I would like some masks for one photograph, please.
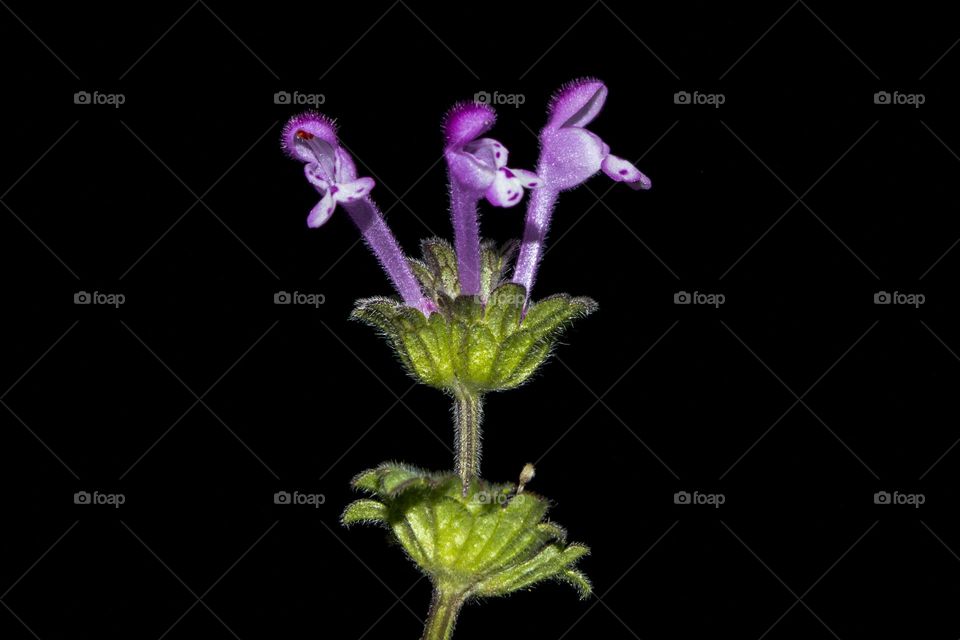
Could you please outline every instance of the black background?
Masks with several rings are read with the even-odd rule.
[[[537,461],[534,489],[556,500],[553,517],[594,550],[583,563],[598,596],[584,603],[559,584],[465,609],[455,637],[617,638],[958,637],[957,392],[960,342],[954,309],[958,236],[957,26],[945,4],[665,3],[273,3],[247,6],[225,2],[50,5],[4,0],[0,13],[5,114],[0,249],[4,282],[0,439],[4,521],[0,573],[0,638],[416,638],[430,588],[380,530],[338,526],[352,474],[391,458],[438,470],[451,467],[449,408],[441,394],[412,384],[371,330],[346,320],[354,299],[390,290],[342,211],[319,231],[304,227],[316,194],[277,146],[280,125],[298,109],[274,102],[275,91],[322,93],[344,141],[378,185],[374,194],[403,246],[413,253],[420,238],[449,234],[439,120],[449,105],[483,91],[524,95],[523,106],[502,105],[494,135],[512,150],[512,166],[533,168],[546,99],[563,81],[592,74],[609,84],[607,107],[591,128],[653,179],[653,191],[636,193],[601,176],[561,198],[535,295],[566,291],[598,299],[601,311],[577,326],[531,385],[488,398],[483,471],[490,480],[514,480],[524,462]],[[501,240],[520,235],[523,208],[485,211],[484,234]],[[272,504],[277,490],[322,493],[327,501],[317,509]],[[325,294],[319,309],[272,304],[279,290]],[[77,291],[124,293],[122,308],[73,305]],[[725,294],[721,308],[672,304],[680,290]],[[877,291],[923,293],[921,308],[873,304]],[[677,491],[724,494],[721,508],[673,504]],[[873,104],[876,91],[924,94],[922,107]],[[81,490],[125,495],[120,508],[72,503]],[[877,491],[924,494],[922,507],[873,504]],[[724,94],[722,107],[674,104],[676,91]],[[124,94],[123,106],[73,104],[76,91]]]

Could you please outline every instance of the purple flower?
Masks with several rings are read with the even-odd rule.
[[[320,227],[329,219],[338,203],[352,203],[368,195],[376,184],[370,177],[357,178],[356,168],[349,154],[339,146],[334,125],[320,114],[305,113],[290,120],[284,131],[284,146],[292,156],[306,163],[304,169],[307,179],[322,195],[320,202],[312,209],[307,219],[307,225],[312,228]]]
[[[497,116],[491,106],[474,103],[462,103],[455,106],[448,112],[445,123],[446,148],[444,153],[450,178],[451,207],[461,291],[462,295],[476,295],[480,288],[480,243],[477,205],[482,197],[496,207],[512,207],[521,201],[524,188],[533,189],[542,185],[540,178],[531,171],[507,168],[508,151],[501,143],[491,138],[479,138],[494,125]]]
[[[553,97],[549,109],[550,117],[540,136],[542,148],[539,166],[539,171],[546,182],[554,189],[565,190],[578,186],[601,170],[613,180],[628,183],[633,189],[650,189],[651,181],[628,161],[610,153],[609,146],[594,133],[584,128],[598,115],[604,104],[607,94],[607,87],[600,80],[582,79],[567,84]]]
[[[305,164],[304,170],[307,179],[322,196],[318,204],[314,206],[307,218],[308,226],[314,228],[321,226],[330,218],[337,204],[341,204],[361,232],[368,247],[373,251],[407,306],[415,308],[428,315],[435,309],[433,302],[425,298],[406,258],[376,205],[369,196],[375,184],[370,177],[358,177],[356,167],[349,153],[340,146],[333,122],[320,113],[307,112],[291,118],[282,132],[282,145],[287,154]]]
[[[537,171],[544,184],[532,197],[528,206],[523,240],[514,272],[513,281],[524,286],[528,296],[533,285],[555,204],[560,192],[575,188],[600,171],[616,181],[625,182],[634,189],[650,189],[651,181],[630,162],[611,153],[608,145],[595,134],[585,128],[601,111],[607,95],[607,88],[601,81],[587,78],[573,81],[560,89],[550,102],[548,122],[540,134],[541,150]]]

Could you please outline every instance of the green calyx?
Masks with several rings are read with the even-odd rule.
[[[384,334],[411,375],[425,384],[453,394],[469,393],[474,395],[517,387],[526,381],[548,357],[557,340],[571,322],[594,311],[597,305],[589,298],[560,294],[527,303],[525,288],[505,280],[516,247],[515,243],[498,248],[491,242],[484,243],[481,254],[481,292],[475,296],[460,295],[456,256],[452,247],[444,240],[434,239],[423,242],[423,260],[411,260],[411,266],[426,294],[439,309],[428,317],[394,299],[381,297],[359,300],[351,316],[376,328]]]
[[[352,483],[355,488],[370,493],[372,497],[349,504],[342,517],[344,525],[360,522],[377,523],[390,529],[408,555],[431,579],[438,594],[447,594],[461,604],[473,598],[505,595],[546,580],[557,580],[574,585],[585,599],[592,589],[586,577],[575,568],[575,563],[590,551],[585,545],[567,543],[565,530],[544,518],[550,505],[546,499],[512,484],[494,484],[476,479],[466,489],[457,475],[426,472],[406,465],[388,463],[357,476]]]

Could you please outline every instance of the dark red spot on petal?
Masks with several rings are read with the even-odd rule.
[[[297,138],[307,140],[313,139],[315,136],[311,133],[307,131],[302,130],[298,130],[295,135]]]
[[[618,171],[620,175],[626,175],[628,174],[628,170],[626,169],[622,169]]]
[[[520,193],[518,192],[510,196],[508,200],[511,201],[516,200],[519,196],[520,198]]]
[[[514,178],[515,174],[507,168],[502,166],[501,171],[503,171],[506,177],[510,178]]]
[[[339,187],[336,185],[334,185],[330,187],[330,192],[331,194],[335,194],[339,191]]]

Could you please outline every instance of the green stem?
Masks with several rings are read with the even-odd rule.
[[[464,603],[463,593],[448,593],[439,589],[435,589],[422,640],[451,640],[458,615]]]
[[[480,451],[480,428],[482,416],[482,399],[480,395],[468,390],[461,389],[455,394],[454,411],[455,430],[457,445],[455,469],[463,484],[465,496],[471,479],[479,475]]]

